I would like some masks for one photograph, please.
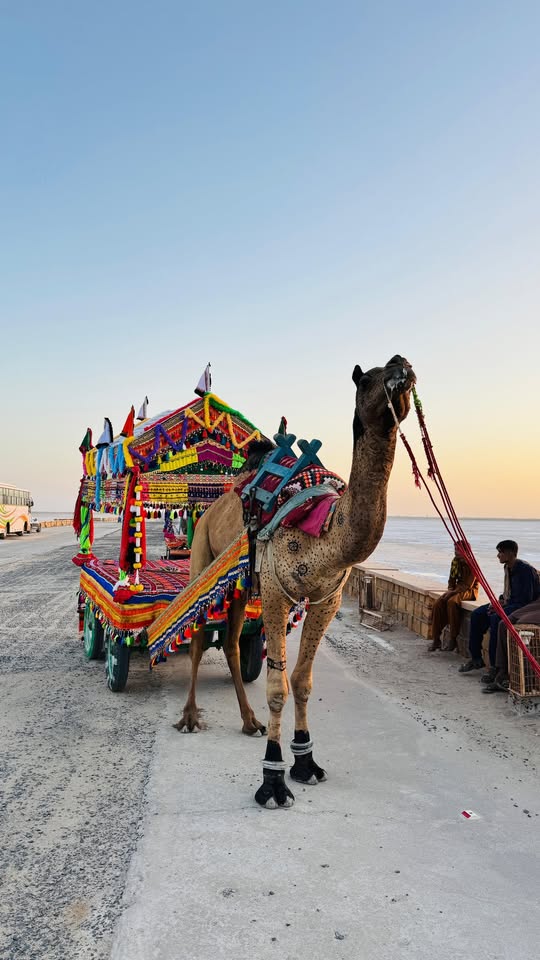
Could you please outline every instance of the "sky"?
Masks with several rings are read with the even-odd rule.
[[[321,439],[324,464],[347,478],[352,455],[353,368],[383,365],[397,352],[410,359],[440,468],[459,516],[540,517],[539,347],[540,161],[540,5],[535,2],[395,2],[202,0],[196,3],[159,1],[0,0],[0,277],[3,415],[0,427],[0,480],[31,489],[38,510],[70,510],[75,501],[82,468],[78,448],[88,425],[98,438],[106,415],[119,432],[130,408],[148,396],[150,416],[188,403],[206,363],[211,361],[214,392],[271,436],[284,414],[296,436]],[[389,488],[388,513],[426,516],[434,513],[426,495],[415,488],[405,450],[399,445]],[[418,427],[412,414],[402,426],[422,465]]]

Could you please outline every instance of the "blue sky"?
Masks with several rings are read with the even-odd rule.
[[[540,452],[537,401],[540,209],[538,117],[540,113],[539,6],[535,3],[472,3],[219,2],[4,2],[0,4],[1,230],[0,322],[4,333],[3,394],[9,413],[1,429],[1,480],[31,487],[40,509],[67,509],[75,500],[80,472],[78,445],[89,424],[97,437],[106,414],[120,430],[130,405],[149,395],[151,415],[186,403],[208,360],[216,393],[271,434],[285,413],[293,433],[321,437],[326,465],[348,476],[352,442],[353,366],[378,366],[400,351],[413,362],[433,442],[460,515],[539,516]],[[415,491],[403,450],[398,450],[389,499],[390,513],[430,514],[429,501]],[[404,430],[413,442],[418,434],[411,417]]]

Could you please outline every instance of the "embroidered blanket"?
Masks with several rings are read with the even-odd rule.
[[[145,589],[140,593],[134,593],[127,602],[131,605],[148,603],[150,599],[164,599],[169,601],[178,595],[186,586],[189,581],[189,559],[183,560],[148,560],[140,573],[140,582]],[[114,586],[118,580],[118,561],[110,559],[99,559],[95,558],[84,567],[87,578],[96,581],[112,596]]]
[[[269,536],[277,525],[288,527],[295,527],[313,536],[319,537],[329,528],[338,499],[346,489],[346,482],[336,474],[318,465],[312,464],[294,476],[278,495],[276,510],[272,513],[263,512],[261,516],[261,528],[271,527],[266,531]],[[262,487],[270,491],[275,489],[281,480],[276,476],[268,476],[263,480]],[[234,488],[241,498],[243,488],[255,477],[255,470],[244,482]],[[295,462],[294,458],[284,457],[281,463],[292,468]],[[280,514],[279,523],[273,525],[273,518]],[[286,505],[291,499],[290,510],[286,510]],[[309,495],[311,489],[313,494]]]
[[[226,596],[230,589],[236,585],[241,589],[247,585],[249,562],[249,546],[247,532],[243,533],[193,581],[187,585],[183,592],[170,603],[166,610],[161,613],[147,629],[147,639],[151,662],[155,663],[160,655],[175,651],[184,642],[190,639],[190,629],[193,624],[206,622],[210,614],[217,613],[222,609]]]

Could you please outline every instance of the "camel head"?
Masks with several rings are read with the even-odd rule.
[[[352,377],[357,389],[353,430],[355,443],[368,430],[382,437],[388,437],[396,429],[394,418],[388,404],[390,400],[399,422],[406,418],[410,408],[410,392],[417,379],[410,363],[400,355],[394,355],[384,367],[376,367],[364,373],[360,367],[356,364]]]

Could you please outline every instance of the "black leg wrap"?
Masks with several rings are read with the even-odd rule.
[[[255,801],[270,810],[279,807],[291,807],[294,802],[294,796],[285,783],[285,765],[282,756],[280,744],[274,741],[268,741],[265,758],[263,762],[263,782],[255,794]]]
[[[305,784],[313,785],[325,781],[327,777],[325,770],[318,766],[313,759],[312,752],[313,743],[310,738],[309,732],[299,731],[295,731],[295,737],[291,744],[291,749],[295,758],[294,763],[290,770],[290,775],[293,780]]]
[[[263,763],[266,761],[274,762],[278,762],[282,763],[283,761],[281,746],[279,742],[271,740],[267,740],[265,755],[265,760]]]

